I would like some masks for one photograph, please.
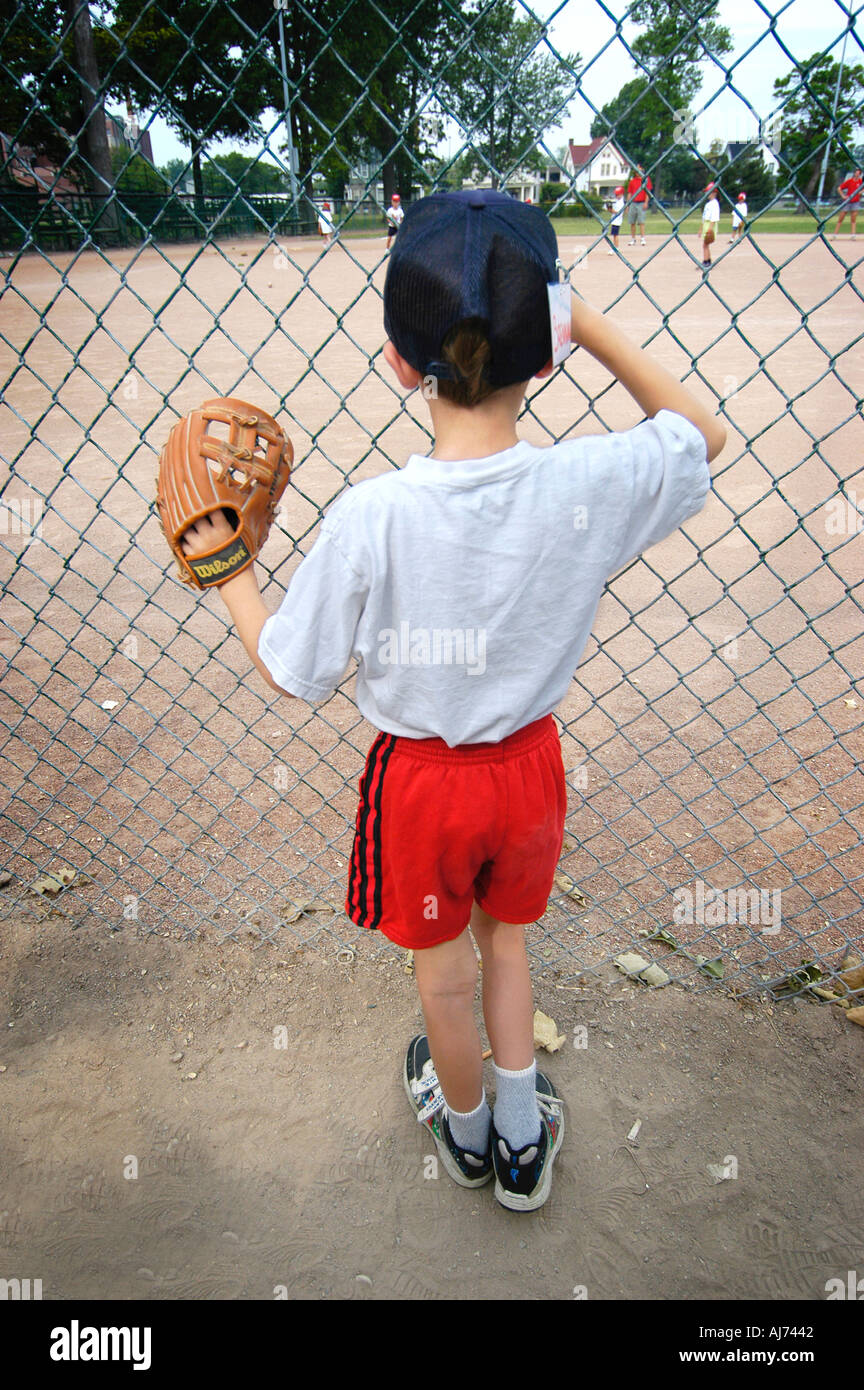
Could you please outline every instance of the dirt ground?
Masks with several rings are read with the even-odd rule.
[[[412,1118],[400,1080],[405,1044],[422,1023],[415,985],[401,953],[383,958],[361,945],[351,963],[317,951],[108,931],[93,917],[77,929],[37,916],[4,926],[0,976],[0,1101],[2,1105],[0,1247],[3,1276],[43,1280],[43,1299],[269,1300],[497,1299],[824,1300],[826,1280],[864,1268],[864,1162],[861,1147],[863,1033],[828,1004],[735,1002],[722,994],[636,988],[613,973],[572,988],[538,982],[535,1003],[554,1018],[567,1041],[555,1054],[537,1053],[566,1102],[566,1133],[549,1202],[533,1216],[499,1208],[490,1190],[464,1191],[426,1162],[435,1147]],[[716,1182],[709,1164],[730,1175]]]

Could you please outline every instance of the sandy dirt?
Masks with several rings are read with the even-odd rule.
[[[534,1216],[501,1210],[489,1189],[465,1192],[427,1162],[435,1146],[416,1124],[402,1089],[400,1067],[408,1039],[422,1027],[416,987],[401,958],[382,959],[361,945],[354,961],[342,963],[318,950],[113,933],[92,918],[78,929],[36,917],[5,929],[0,971],[0,1101],[2,1105],[0,1253],[4,1277],[42,1278],[44,1299],[271,1299],[283,1290],[290,1299],[493,1299],[824,1300],[826,1281],[864,1267],[860,1118],[864,1034],[829,1004],[735,1002],[719,994],[695,996],[676,986],[653,992],[605,975],[568,989],[552,979],[538,984],[536,1001],[567,1038],[559,1052],[537,1056],[565,1099],[566,1133],[549,1202]],[[731,1174],[717,1183],[709,1164]]]

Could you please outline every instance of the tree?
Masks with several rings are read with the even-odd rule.
[[[175,133],[189,144],[196,197],[200,216],[204,191],[201,161],[208,142],[230,136],[246,138],[274,93],[274,74],[267,67],[245,21],[228,4],[213,4],[211,0],[172,0],[169,17],[155,4],[143,8],[139,0],[117,0],[112,24],[105,34],[113,41],[112,81],[116,90],[132,93],[139,108],[162,114]]]
[[[490,173],[493,187],[531,156],[546,130],[562,122],[569,94],[575,91],[576,71],[582,59],[577,55],[567,55],[561,63],[550,54],[537,54],[543,35],[542,25],[530,17],[517,18],[512,0],[497,0],[488,8],[479,0],[461,12],[462,46],[440,71],[439,84],[447,106],[462,127],[476,160]]]
[[[411,186],[424,180],[424,164],[443,134],[441,120],[425,111],[423,106],[452,45],[455,22],[451,8],[440,0],[389,0],[385,16],[374,6],[369,6],[361,28],[350,22],[340,30],[339,48],[362,83],[362,99],[339,135],[343,147],[371,163],[380,163],[385,206],[396,191],[410,197]]]
[[[153,193],[165,195],[170,192],[170,187],[166,180],[164,173],[158,170],[144,157],[121,147],[115,147],[111,152],[112,173],[115,186],[120,193]]]
[[[641,77],[632,80],[623,86],[616,97],[602,107],[600,113],[591,124],[590,135],[592,139],[609,136],[620,151],[634,165],[641,163],[647,168],[652,167],[662,152],[663,144],[657,128],[658,116],[656,102],[652,98],[648,79]]]
[[[732,39],[728,29],[717,22],[718,0],[635,0],[627,17],[636,24],[645,26],[645,32],[635,38],[630,48],[641,75],[626,85],[615,99],[602,108],[601,116],[592,123],[592,137],[612,133],[616,144],[635,162],[644,164],[653,177],[658,195],[672,191],[684,168],[679,160],[667,173],[663,163],[678,146],[693,148],[695,136],[688,115],[692,102],[702,83],[700,64],[731,51]]]
[[[761,148],[751,145],[743,150],[733,162],[724,150],[717,164],[717,180],[727,198],[734,203],[740,190],[747,193],[748,213],[752,212],[770,202],[775,192],[775,175],[765,164]]]
[[[0,85],[0,128],[12,141],[45,154],[58,165],[70,158],[74,136],[83,123],[80,85],[77,79],[72,36],[63,8],[53,0],[29,0],[28,4],[15,9],[0,33],[5,80]]]
[[[205,191],[209,194],[228,195],[238,190],[245,194],[262,194],[287,191],[287,173],[273,164],[236,151],[217,155],[203,165],[203,180]]]
[[[855,157],[851,144],[853,132],[861,127],[860,110],[864,84],[864,66],[844,64],[834,122],[832,117],[840,67],[826,54],[813,54],[797,70],[774,82],[774,96],[782,103],[781,182],[789,181],[802,200],[812,200],[817,190],[826,144],[830,150],[826,188],[832,188],[846,168],[853,166]]]

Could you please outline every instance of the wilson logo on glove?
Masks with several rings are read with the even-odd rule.
[[[181,580],[201,589],[222,584],[252,564],[266,540],[280,499],[289,481],[293,460],[293,446],[273,417],[235,397],[210,400],[175,424],[162,450],[159,463],[156,504],[162,529],[179,565]],[[195,523],[223,509],[235,516],[235,531],[231,539],[212,551],[186,556],[181,547],[182,537]]]

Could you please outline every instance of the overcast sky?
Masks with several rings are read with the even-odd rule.
[[[713,139],[746,141],[757,136],[757,119],[747,108],[747,101],[761,119],[768,122],[774,110],[773,81],[789,73],[793,59],[803,60],[830,47],[833,59],[840,59],[849,10],[835,0],[763,0],[765,10],[778,17],[773,34],[767,29],[769,22],[757,0],[719,0],[718,20],[730,29],[734,49],[722,60],[733,71],[730,79],[741,95],[727,87],[725,74],[717,64],[703,64],[703,84],[693,106],[698,147],[707,149]],[[587,143],[594,112],[615,96],[622,85],[638,75],[622,39],[615,36],[615,25],[596,0],[537,0],[531,8],[544,22],[553,16],[549,32],[550,42],[562,53],[579,53],[583,68],[581,90],[574,99],[563,122],[546,132],[546,146],[554,150],[571,138],[577,143]],[[155,162],[160,165],[175,157],[188,158],[188,151],[159,117],[150,126]],[[864,62],[861,22],[864,0],[849,0],[857,24],[847,40],[845,59],[848,64]],[[254,154],[258,147],[227,140],[211,147],[211,152],[240,148]],[[605,0],[605,6],[618,20],[628,11],[626,0]],[[623,40],[631,41],[641,30],[626,21],[622,28]],[[284,135],[281,125],[272,135],[269,144],[276,150]],[[454,153],[459,137],[451,137],[448,153]]]

